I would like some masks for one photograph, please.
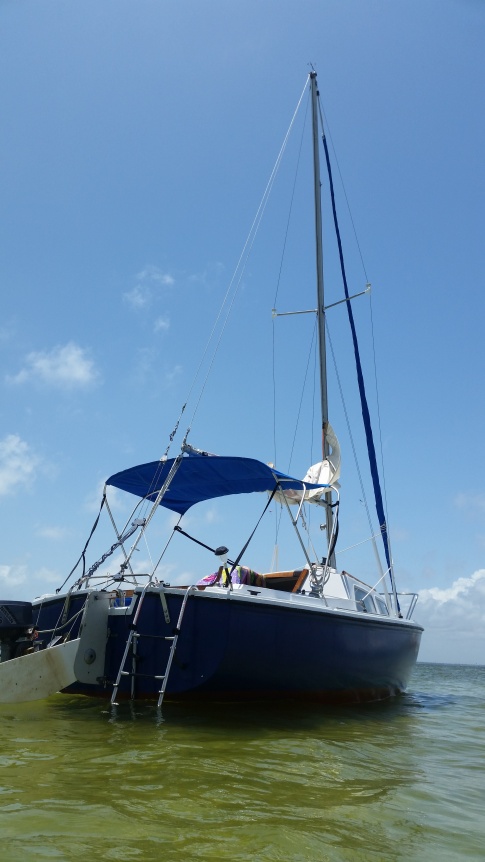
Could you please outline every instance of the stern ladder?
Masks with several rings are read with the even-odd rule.
[[[131,677],[131,698],[133,701],[135,694],[135,677],[146,676],[136,672],[137,645],[139,637],[144,637],[143,633],[137,631],[137,624],[145,593],[145,589],[140,598],[125,646],[122,659],[113,689],[111,700],[111,705],[116,707],[118,692],[122,677]],[[185,591],[177,623],[172,635],[163,637],[164,641],[172,642],[164,674],[149,675],[154,679],[162,681],[162,686],[158,693],[157,708],[161,706],[165,693],[169,675],[176,649],[181,626],[188,598],[195,586],[191,585]],[[125,670],[130,649],[132,649],[132,670]]]

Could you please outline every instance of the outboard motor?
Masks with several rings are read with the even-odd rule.
[[[22,601],[0,601],[0,663],[21,656],[32,650],[33,646],[34,634],[32,626],[32,603]]]

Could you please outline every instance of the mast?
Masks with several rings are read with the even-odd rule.
[[[327,385],[325,323],[322,236],[321,190],[320,171],[318,121],[318,89],[316,71],[311,71],[310,76],[312,115],[314,190],[315,212],[316,266],[317,294],[317,313],[319,352],[321,405],[322,433],[322,460],[326,459],[328,455],[328,447],[326,437],[326,431],[328,420],[328,408]],[[325,495],[326,505],[326,521],[327,543],[329,543],[331,538],[333,517],[332,512],[332,494],[329,490]],[[335,567],[336,563],[334,552],[327,561],[330,566]]]

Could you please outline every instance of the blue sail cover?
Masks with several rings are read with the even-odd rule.
[[[320,489],[325,490],[328,486],[305,483],[301,480],[290,477],[259,461],[249,458],[190,454],[182,458],[169,487],[160,502],[161,505],[182,515],[193,505],[202,501],[224,496],[255,492],[272,492],[278,483],[283,490],[309,490]],[[138,496],[154,501],[167,477],[175,459],[164,461],[155,461],[133,467],[113,475],[107,480],[107,484]]]

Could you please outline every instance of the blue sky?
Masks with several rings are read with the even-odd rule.
[[[60,584],[78,557],[91,526],[103,482],[110,473],[161,456],[181,410],[312,62],[318,71],[322,99],[365,265],[363,271],[339,182],[337,189],[351,293],[370,283],[387,500],[399,587],[421,593],[416,616],[426,627],[421,656],[424,661],[485,662],[485,479],[483,445],[484,199],[483,119],[485,8],[480,0],[265,0],[185,0],[95,0],[75,4],[61,0],[1,1],[0,6],[1,179],[0,460],[0,588],[3,598],[30,598]],[[310,369],[292,463],[288,461],[314,323],[311,317],[271,320],[300,128],[292,139],[293,155],[268,206],[189,437],[193,444],[212,451],[274,460],[272,346],[275,331],[277,379],[276,465],[302,475],[318,451]],[[302,166],[276,304],[281,311],[313,307],[311,203]],[[335,379],[329,385],[331,418],[343,448],[340,566],[372,580],[368,543],[351,552],[344,549],[368,536]],[[238,506],[225,502],[192,511],[188,526],[200,539],[236,550],[244,543]],[[333,311],[328,321],[353,424],[358,421],[342,310]],[[163,571],[178,582],[208,573],[214,566],[186,543],[176,545]],[[324,210],[325,280],[329,302],[342,295],[329,216]],[[374,407],[369,297],[354,302]],[[258,532],[248,563],[261,570],[271,566],[276,514],[267,535]],[[300,555],[293,556],[279,535],[281,565],[301,565]],[[102,553],[113,537],[101,527],[92,551]],[[241,506],[249,526],[261,507],[251,499]],[[154,532],[161,535],[172,520],[161,512]],[[119,497],[113,503],[121,521],[130,511]],[[185,431],[196,405],[193,398],[181,423]]]

